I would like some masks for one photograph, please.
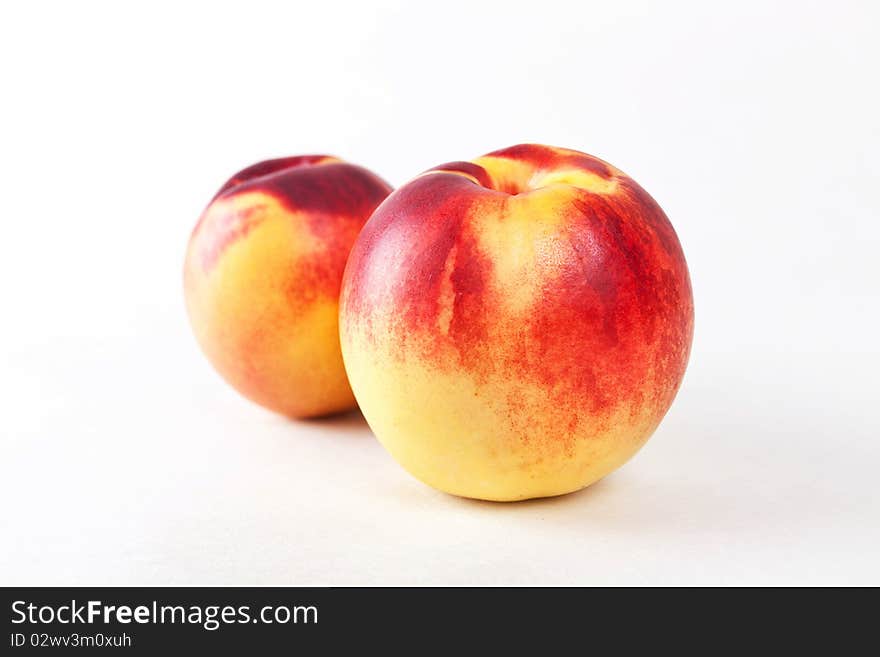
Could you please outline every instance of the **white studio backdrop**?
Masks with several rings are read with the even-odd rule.
[[[0,316],[0,500],[0,584],[880,584],[880,499],[875,484],[880,458],[880,309],[880,197],[877,3],[547,2],[105,3],[8,3],[0,11],[0,183],[3,199],[0,268],[4,309]],[[181,272],[186,239],[203,206],[231,172],[260,159],[309,152],[327,152],[367,166],[397,186],[431,166],[526,141],[571,147],[605,158],[639,181],[663,206],[680,236],[692,272],[697,327],[690,367],[678,399],[653,439],[628,465],[584,493],[509,506],[461,500],[432,491],[409,477],[386,455],[357,415],[322,422],[288,423],[241,399],[213,373],[190,335],[183,308]]]

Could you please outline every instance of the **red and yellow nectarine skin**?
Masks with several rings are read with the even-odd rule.
[[[693,303],[688,271],[677,236],[661,208],[635,181],[607,163],[580,152],[538,145],[519,145],[467,162],[450,163],[426,172],[392,194],[372,215],[350,255],[343,285],[340,322],[343,354],[351,383],[363,413],[381,442],[404,467],[427,483],[454,494],[493,500],[511,500],[565,493],[582,488],[619,466],[644,444],[671,404],[685,372],[693,332]]]
[[[338,296],[348,253],[365,221],[391,190],[385,182],[367,170],[329,156],[309,155],[265,161],[240,171],[224,184],[205,210],[191,236],[186,258],[184,278],[187,309],[198,343],[220,374],[243,395],[267,408],[292,417],[316,416],[344,410],[355,405],[341,357],[338,333]]]

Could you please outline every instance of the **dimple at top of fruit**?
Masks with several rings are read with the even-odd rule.
[[[613,193],[616,189],[617,177],[625,175],[607,162],[581,152],[533,144],[521,144],[484,155],[472,161],[453,162],[434,167],[425,173],[437,172],[456,173],[466,176],[487,190],[510,195],[526,194],[554,185],[570,185],[597,193]]]

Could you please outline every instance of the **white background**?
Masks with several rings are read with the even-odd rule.
[[[603,2],[258,3],[7,3],[0,12],[0,284],[3,290],[0,317],[0,584],[880,584],[880,367],[878,294],[880,233],[877,3],[867,2],[633,3]],[[586,491],[561,498],[504,505],[455,499],[421,485],[392,462],[357,415],[320,422],[287,422],[243,400],[215,375],[190,336],[182,301],[182,261],[188,234],[207,200],[230,173],[259,159],[308,152],[329,152],[370,167],[397,186],[432,165],[527,141],[542,142],[591,152],[626,170],[660,201],[679,233],[691,270],[696,302],[696,335],[690,367],[677,401],[648,446],[622,469]]]

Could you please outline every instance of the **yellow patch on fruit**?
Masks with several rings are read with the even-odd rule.
[[[569,195],[557,193],[547,188],[524,195],[499,198],[501,206],[497,212],[480,213],[471,219],[471,227],[481,251],[492,258],[492,281],[508,311],[516,316],[526,312],[540,296],[541,288],[548,280],[552,280],[562,263],[560,244],[560,226],[565,219],[570,200]]]
[[[564,185],[581,189],[598,194],[614,194],[618,189],[617,170],[612,170],[613,176],[607,179],[592,172],[575,168],[552,170],[536,169],[533,163],[522,160],[493,156],[485,156],[474,159],[474,163],[484,168],[491,178],[496,189],[512,194],[528,194],[544,188]]]
[[[440,284],[438,302],[438,310],[437,325],[442,335],[448,335],[451,322],[454,314],[455,292],[452,280],[452,274],[455,268],[457,253],[458,251],[457,246],[453,246],[450,250],[444,265],[440,280]]]
[[[291,289],[308,289],[308,282],[297,280],[305,262],[319,257],[327,245],[313,236],[303,215],[290,210],[270,195],[252,191],[216,201],[205,214],[190,245],[197,257],[187,259],[186,279],[188,310],[195,335],[209,359],[223,376],[249,398],[293,416],[329,412],[353,405],[355,401],[346,379],[338,342],[338,299],[316,298],[308,303],[291,303]],[[224,245],[212,231],[217,223],[231,222],[237,222],[234,239]]]
[[[607,179],[588,171],[573,170],[548,171],[538,171],[530,180],[530,186],[534,189],[539,189],[562,185],[579,188],[596,194],[607,195],[616,193],[620,187],[617,178],[613,177]]]
[[[370,338],[350,324],[345,339],[346,368],[352,385],[359,391],[358,401],[372,430],[386,449],[411,474],[430,486],[460,496],[496,501],[510,501],[565,494],[586,487],[622,465],[646,442],[658,423],[652,410],[622,404],[600,418],[581,412],[575,429],[561,418],[571,418],[571,408],[554,415],[552,409],[557,406],[547,389],[509,377],[504,371],[480,382],[456,367],[447,371],[410,355],[402,357],[390,342]],[[455,356],[451,352],[444,361],[454,363]]]

